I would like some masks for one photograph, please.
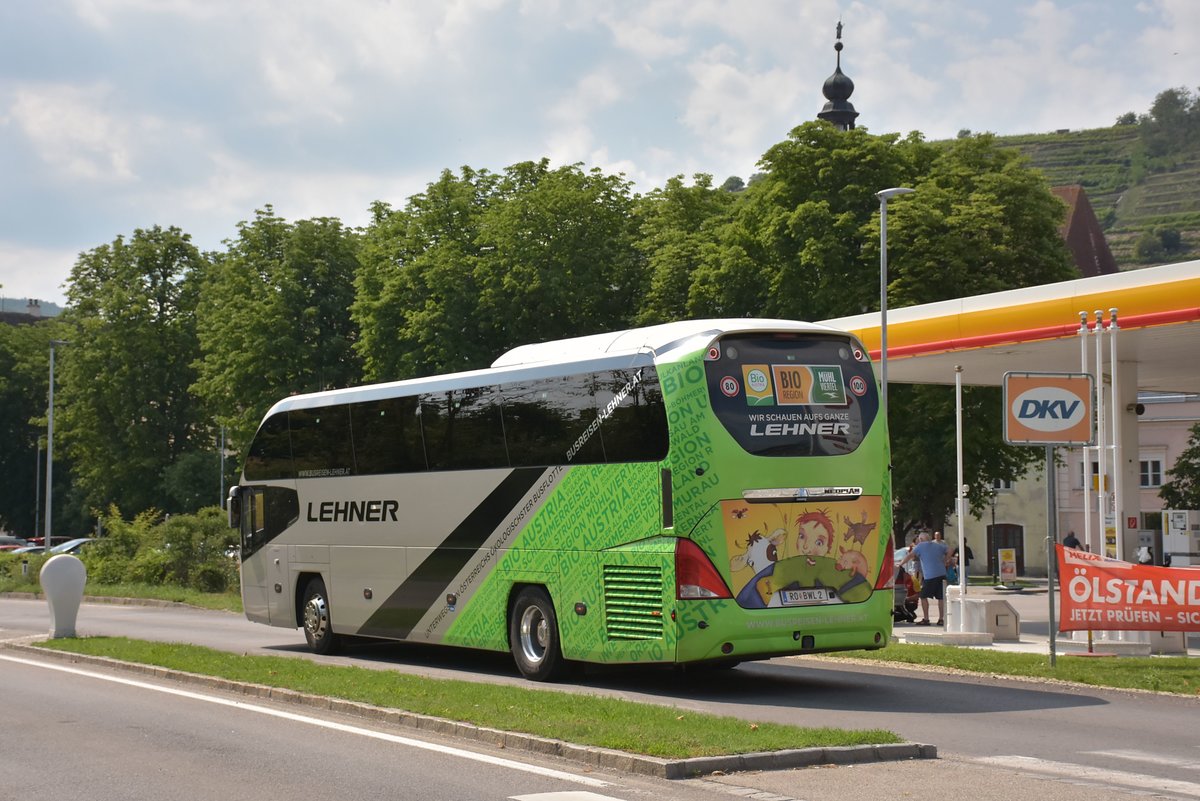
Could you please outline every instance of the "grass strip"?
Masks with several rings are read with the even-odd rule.
[[[168,584],[155,585],[147,584],[100,584],[89,581],[85,586],[84,597],[100,597],[124,599],[149,599],[183,604],[216,611],[228,611],[241,614],[243,610],[239,590],[218,593],[204,592],[181,586]],[[37,572],[33,571],[31,576],[23,579],[0,575],[0,593],[29,593],[40,594],[42,590],[37,578]]]
[[[762,723],[592,695],[438,679],[356,667],[319,665],[301,658],[240,655],[192,645],[157,643],[123,638],[95,637],[53,640],[38,644],[46,649],[99,656],[386,707],[509,731],[663,758],[683,758],[772,751],[797,748],[902,743],[897,734],[881,729],[855,730]]]
[[[1093,686],[1195,695],[1200,693],[1200,661],[1185,656],[1173,657],[1094,657],[1074,655],[1058,655],[1055,668],[1050,666],[1048,655],[1021,653],[938,645],[908,644],[891,644],[879,651],[854,651],[827,655],[833,657],[846,657],[882,662],[938,667],[947,667],[976,673],[1064,680]]]

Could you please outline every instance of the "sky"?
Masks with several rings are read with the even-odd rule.
[[[64,303],[69,273],[79,254],[154,225],[180,227],[203,250],[217,250],[267,203],[289,221],[325,216],[363,227],[375,200],[402,207],[444,171],[466,166],[500,172],[510,164],[547,157],[554,166],[576,163],[627,176],[639,192],[649,192],[676,175],[750,178],[762,153],[822,108],[821,86],[835,68],[835,24],[843,22],[842,70],[854,81],[858,125],[874,133],[921,131],[927,139],[952,138],[962,129],[1011,134],[1109,126],[1124,112],[1144,113],[1162,89],[1200,85],[1200,2],[1190,0],[329,0],[3,0],[0,4],[0,296]]]

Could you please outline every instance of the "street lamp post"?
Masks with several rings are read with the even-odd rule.
[[[888,410],[887,341],[887,296],[888,274],[887,241],[887,208],[888,200],[896,196],[913,193],[914,189],[902,187],[894,187],[877,192],[876,196],[880,202],[881,227],[880,242],[880,335],[881,339],[880,362],[881,394],[881,407],[886,422]]]
[[[46,492],[44,521],[44,553],[48,554],[52,546],[52,513],[53,440],[54,424],[54,395],[55,347],[71,343],[61,340],[50,340],[49,369],[48,414],[47,437],[46,482]]]

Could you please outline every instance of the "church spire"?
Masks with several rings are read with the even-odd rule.
[[[854,129],[858,113],[848,100],[854,89],[854,82],[842,72],[840,64],[840,55],[844,45],[841,40],[843,25],[840,19],[836,27],[836,41],[834,48],[837,54],[835,71],[824,83],[822,91],[828,102],[818,114],[818,118],[831,122],[842,130]]]

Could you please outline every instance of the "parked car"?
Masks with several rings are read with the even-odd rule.
[[[42,553],[45,549],[40,545],[27,545],[14,548],[9,553],[17,554],[34,553]]]
[[[0,551],[8,551],[28,545],[28,541],[21,538],[7,535],[0,535]]]
[[[51,536],[51,547],[72,541],[77,538],[66,536]],[[46,537],[42,536],[28,538],[28,544],[40,546],[44,545]]]
[[[51,554],[74,554],[78,552],[89,543],[93,541],[93,538],[88,538],[76,538],[55,546],[51,548]]]

